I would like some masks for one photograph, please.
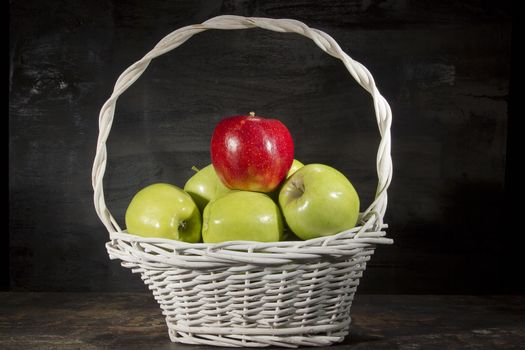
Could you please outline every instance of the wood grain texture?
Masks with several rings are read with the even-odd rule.
[[[333,350],[350,348],[359,350],[378,349],[503,349],[507,350],[520,349],[525,341],[525,323],[523,319],[525,298],[516,296],[438,296],[360,295],[352,307],[352,323],[349,336],[340,344],[324,348]],[[124,293],[0,293],[0,349],[76,349],[80,350],[103,349],[219,349],[203,346],[193,346],[170,343],[163,317],[150,294]]]
[[[393,137],[394,176],[387,216],[395,246],[378,249],[365,275],[360,292],[499,293],[523,290],[523,282],[510,278],[513,272],[502,267],[517,262],[504,242],[492,239],[506,217],[503,203],[511,40],[510,2],[450,1],[305,1],[297,2],[236,0],[214,1],[48,1],[14,0],[10,5],[10,185],[10,288],[17,290],[51,290],[134,291],[145,290],[140,281],[109,260],[103,246],[107,236],[93,209],[90,170],[95,150],[98,113],[119,74],[170,31],[221,14],[297,18],[332,35],[346,52],[369,68],[394,112]],[[155,60],[140,80],[119,100],[113,130],[108,143],[109,157],[105,187],[108,206],[122,225],[126,207],[133,194],[148,183],[163,181],[183,186],[194,165],[201,167],[209,163],[209,140],[215,123],[223,117],[254,110],[260,115],[279,118],[291,129],[296,145],[296,158],[307,163],[318,162],[332,165],[347,174],[359,192],[363,203],[371,203],[375,188],[375,157],[378,138],[370,97],[353,82],[339,62],[324,54],[306,38],[258,30],[212,31],[198,35],[173,52]],[[494,276],[494,283],[488,286],[482,277],[487,274]]]

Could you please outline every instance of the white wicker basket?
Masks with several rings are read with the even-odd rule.
[[[109,232],[111,240],[105,245],[111,259],[120,259],[124,266],[139,274],[152,291],[165,316],[171,340],[176,342],[225,346],[261,347],[270,345],[288,347],[325,345],[342,341],[347,334],[350,322],[350,308],[361,276],[377,244],[391,244],[392,240],[385,237],[383,219],[387,204],[387,191],[392,175],[392,163],[390,153],[391,110],[387,102],[380,94],[369,71],[362,65],[349,57],[329,35],[295,20],[285,19],[251,18],[235,16],[219,16],[202,23],[181,28],[167,35],[152,50],[122,73],[116,83],[112,94],[100,111],[99,126],[100,130],[92,175],[95,209]],[[309,240],[266,243],[234,241],[217,244],[191,244],[163,239],[143,238],[128,234],[121,229],[105,205],[103,183],[107,157],[106,142],[112,124],[117,98],[140,77],[152,59],[174,49],[196,34],[209,29],[242,29],[255,27],[281,32],[294,32],[310,38],[324,51],[342,61],[354,79],[372,95],[381,138],[377,158],[378,185],[375,200],[360,216],[359,226],[336,235]]]

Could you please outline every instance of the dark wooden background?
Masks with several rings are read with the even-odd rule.
[[[2,235],[8,244],[9,263],[3,270],[2,289],[69,291],[145,291],[139,278],[108,259],[104,246],[108,235],[93,210],[90,174],[96,145],[98,112],[120,73],[154,46],[165,35],[182,26],[197,23],[220,14],[295,18],[332,35],[346,52],[369,68],[394,112],[392,156],[395,170],[390,195],[387,219],[395,245],[378,249],[359,288],[364,293],[513,293],[523,291],[523,283],[517,276],[519,227],[507,204],[505,186],[513,183],[506,166],[512,17],[511,1],[386,1],[370,0],[330,1],[257,1],[251,0],[163,1],[46,1],[14,0],[10,4],[9,101],[9,235]],[[363,207],[371,202],[376,182],[375,155],[379,139],[370,98],[349,76],[340,62],[320,51],[311,40],[295,35],[256,30],[210,31],[198,35],[174,51],[155,60],[145,74],[120,98],[108,146],[109,156],[105,188],[108,207],[122,225],[125,209],[133,194],[148,183],[163,181],[181,186],[192,173],[191,167],[209,164],[209,139],[215,123],[225,116],[255,111],[260,115],[279,118],[290,128],[296,143],[296,157],[305,163],[318,162],[332,165],[347,174],[361,195]]]

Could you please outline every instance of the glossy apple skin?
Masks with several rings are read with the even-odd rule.
[[[217,199],[210,201],[204,210],[203,219],[202,235],[204,243],[214,243],[239,240],[248,241],[270,242],[281,241],[283,234],[283,220],[278,206],[266,195],[262,193],[245,191],[234,191]]]
[[[293,175],[297,170],[304,166],[305,165],[301,162],[295,159],[294,159],[290,168],[288,172],[287,171],[286,179]]]
[[[201,213],[202,213],[208,202],[225,194],[231,192],[222,182],[217,175],[212,164],[210,164],[197,172],[185,183],[184,189],[193,199],[197,205]]]
[[[148,186],[139,191],[133,198],[126,211],[125,220],[128,233],[144,237],[152,237],[178,240],[190,243],[196,243],[200,241],[201,237],[201,216],[197,206],[194,202],[191,196],[178,187],[169,184],[161,183],[157,183]]]
[[[300,168],[304,166],[304,164],[298,160],[294,159],[285,179],[279,184],[276,189],[269,193],[268,194],[277,204],[280,190],[286,179],[287,179],[292,175]]]
[[[212,163],[219,177],[228,188],[233,189],[263,192],[270,192],[276,188],[285,177],[292,164],[294,156],[294,144],[290,133],[286,126],[278,120],[254,116],[234,116],[221,120],[214,129],[211,142],[211,155]]]
[[[358,195],[352,184],[344,175],[334,168],[320,164],[308,164],[296,171],[284,184],[279,194],[279,203],[288,227],[301,239],[306,240],[318,237],[332,235],[354,227],[358,219],[360,202]]]

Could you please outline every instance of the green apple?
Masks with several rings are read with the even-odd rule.
[[[160,183],[156,183],[148,186],[139,191],[133,198],[126,211],[125,218],[128,233],[144,237],[152,237],[172,239],[192,243],[200,242],[201,232],[201,215],[195,203],[190,195],[179,188],[170,184]]]
[[[280,190],[286,179],[287,179],[292,175],[300,168],[304,166],[304,164],[299,161],[295,159],[294,159],[285,179],[282,182],[275,190],[267,194],[277,203],[278,203],[278,199]]]
[[[286,176],[286,180],[287,179],[292,175],[300,168],[304,166],[305,165],[301,162],[295,159],[294,159],[290,168]]]
[[[231,192],[231,190],[225,186],[217,175],[212,164],[210,164],[197,172],[187,181],[184,187],[185,191],[190,194],[193,199],[202,213],[208,202],[225,194]]]
[[[280,210],[276,204],[265,194],[257,192],[245,191],[234,191],[212,201],[204,208],[202,233],[203,241],[207,243],[213,243],[238,240],[266,242],[281,241],[283,233],[283,222]]]
[[[308,164],[296,171],[284,184],[279,194],[279,204],[287,224],[292,231],[303,240],[324,236],[332,235],[351,228],[355,226],[359,215],[359,197],[351,182],[339,171],[329,166],[320,164]]]

